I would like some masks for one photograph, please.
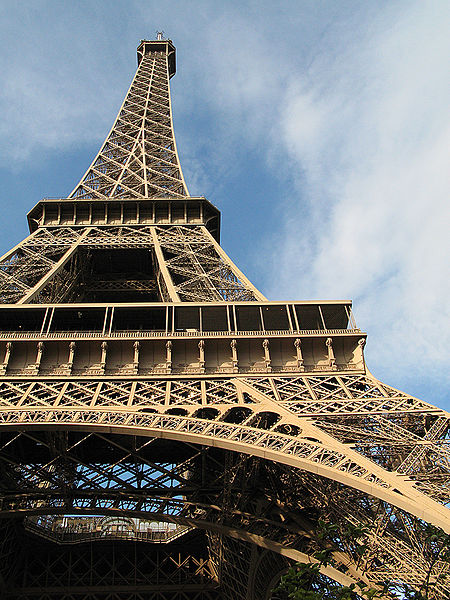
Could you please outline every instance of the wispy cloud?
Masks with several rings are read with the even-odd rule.
[[[277,284],[271,291],[291,297],[354,297],[360,324],[371,333],[369,351],[372,362],[395,380],[399,380],[398,371],[412,369],[411,382],[429,374],[430,365],[439,370],[446,363],[450,340],[448,323],[449,269],[449,195],[448,160],[450,144],[448,69],[450,43],[444,22],[449,15],[448,5],[416,3],[403,10],[386,10],[372,29],[372,35],[365,41],[346,48],[342,55],[322,56],[321,61],[311,68],[307,78],[291,84],[286,94],[286,108],[280,116],[282,136],[280,146],[286,148],[293,169],[297,169],[296,186],[310,201],[306,212],[304,206],[291,207],[283,235],[278,237],[283,270],[278,263],[271,277]]]

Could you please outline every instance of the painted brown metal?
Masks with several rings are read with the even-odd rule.
[[[175,49],[168,39],[140,43],[137,71],[111,132],[91,165],[68,199],[43,200],[28,214],[31,234],[0,259],[0,511],[2,598],[172,599],[267,600],[279,574],[293,561],[315,560],[312,553],[323,547],[319,523],[333,522],[339,531],[330,564],[322,572],[338,582],[380,586],[387,580],[419,587],[431,569],[423,551],[426,544],[425,522],[449,531],[450,456],[448,446],[449,414],[378,381],[367,369],[364,358],[365,334],[355,325],[349,301],[268,302],[219,246],[219,211],[204,198],[190,198],[181,170],[173,133],[169,80],[175,72]],[[437,560],[431,567],[432,599],[449,598],[449,566]],[[362,525],[368,533],[363,554],[360,540],[345,537],[349,526]],[[150,523],[166,523],[166,537],[153,535]],[[101,514],[117,529],[97,528]]]

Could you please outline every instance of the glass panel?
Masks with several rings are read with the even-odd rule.
[[[175,307],[175,331],[184,331],[189,329],[200,330],[199,315],[199,307]]]
[[[262,307],[263,320],[264,324],[266,330],[289,330],[289,322],[285,306],[269,306],[265,307]]]
[[[76,309],[56,308],[52,320],[50,331],[102,331],[106,308],[96,309],[86,309],[82,308]]]
[[[300,329],[303,330],[323,330],[323,327],[318,306],[319,305],[296,305],[295,308],[296,311]]]
[[[162,307],[160,308],[138,308],[134,309],[126,308],[118,308],[116,307],[114,311],[113,326],[113,331],[124,331],[128,330],[135,331],[165,331],[166,323],[166,309]]]
[[[227,320],[226,307],[202,307],[202,327],[203,331],[228,331],[228,324]]]
[[[0,309],[0,331],[5,332],[13,332],[28,331],[33,332],[40,331],[42,326],[45,313],[45,309],[39,309],[35,310],[31,309],[14,309],[10,310]]]
[[[239,331],[261,331],[262,327],[260,317],[259,306],[236,306],[237,325]]]
[[[345,305],[321,305],[321,308],[325,323],[326,329],[346,329],[348,325],[348,317],[345,309]]]

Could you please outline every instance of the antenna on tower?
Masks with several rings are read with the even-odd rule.
[[[163,37],[165,32],[163,31],[156,31],[157,38],[158,42],[159,40],[163,40],[164,39]]]

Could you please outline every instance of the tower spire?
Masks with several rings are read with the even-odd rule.
[[[162,197],[181,198],[189,195],[179,161],[173,128],[169,79],[175,74],[175,49],[171,41],[163,39],[163,32],[159,31],[156,41],[142,40],[138,48],[138,68],[112,128],[99,152],[81,180],[70,194],[68,198],[91,199],[120,198],[149,198]]]

